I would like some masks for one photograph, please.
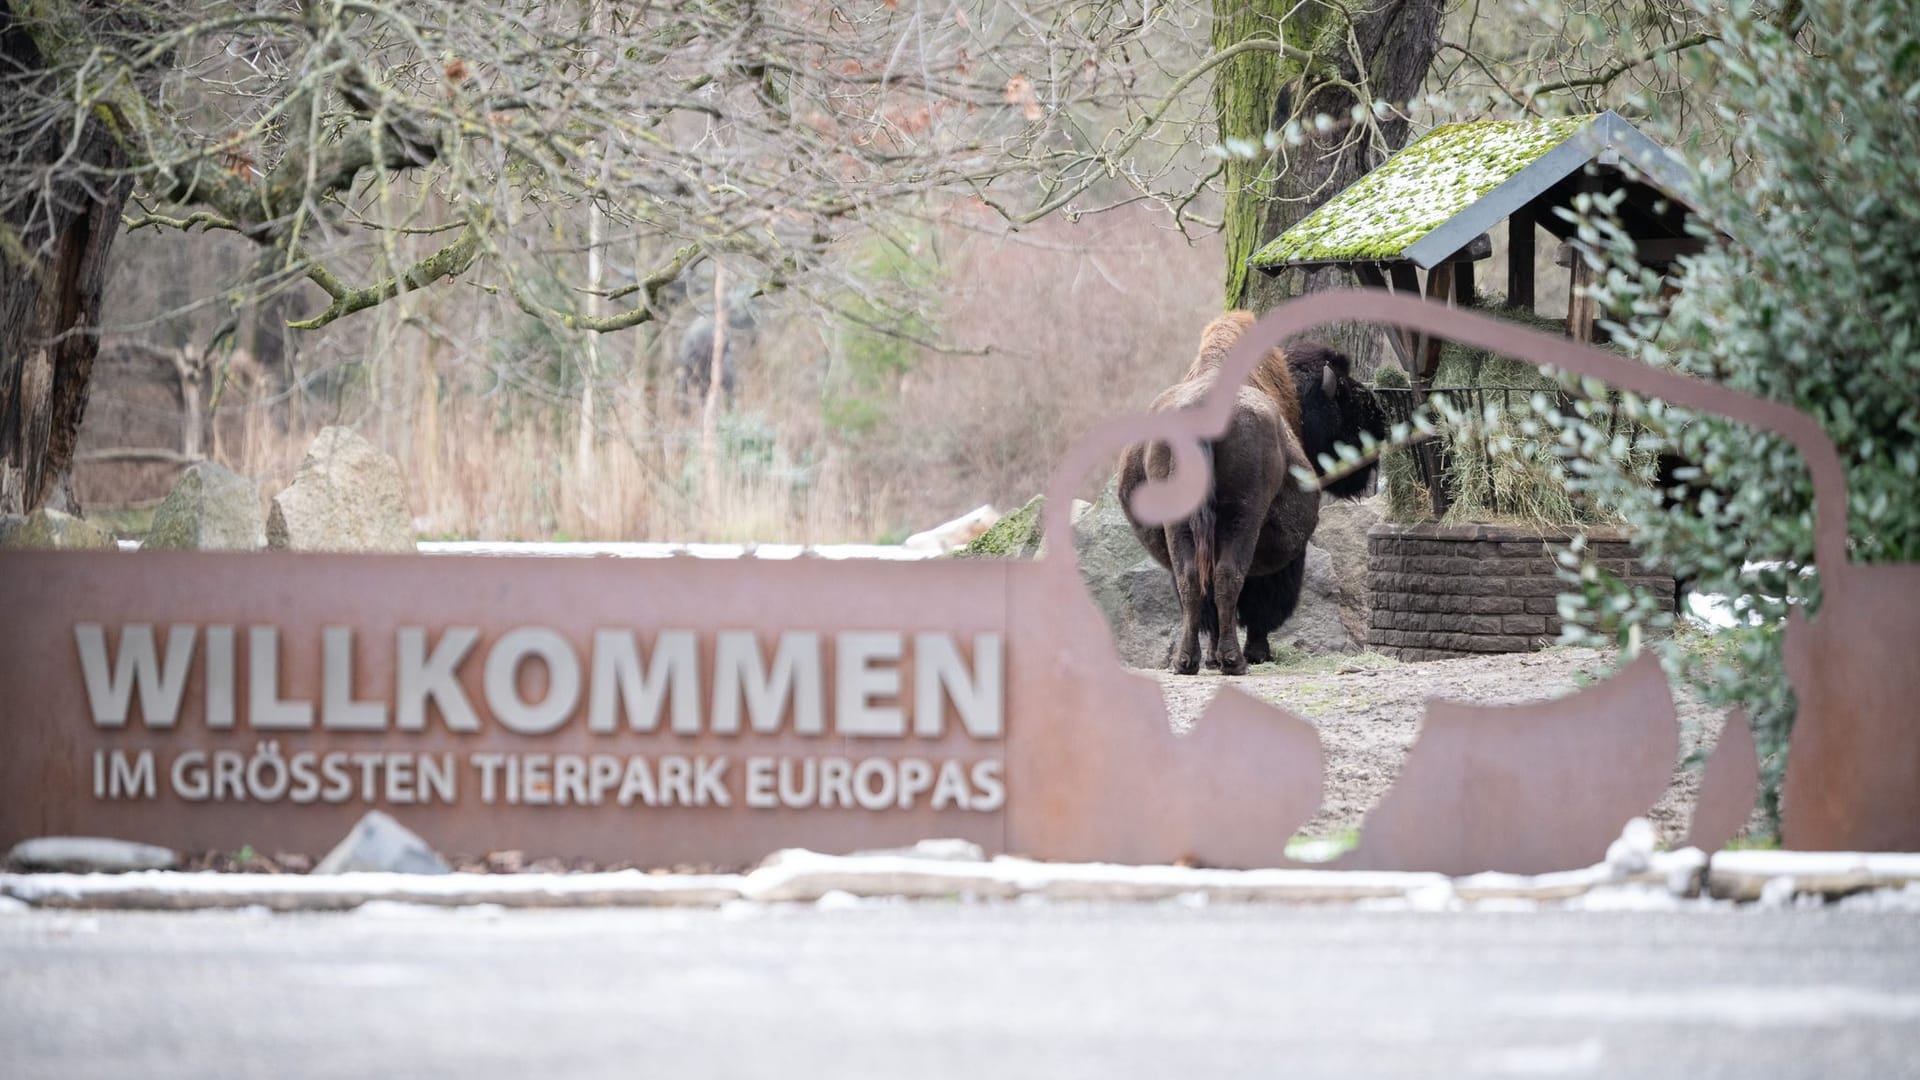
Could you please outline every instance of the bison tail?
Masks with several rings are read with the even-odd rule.
[[[1214,470],[1213,449],[1210,443],[1202,443],[1201,450],[1208,472],[1207,491],[1188,522],[1192,533],[1196,566],[1202,587],[1203,611],[1210,614],[1214,609],[1213,584],[1216,555],[1216,533],[1217,519],[1215,505],[1213,476]]]

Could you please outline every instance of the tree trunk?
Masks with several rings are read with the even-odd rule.
[[[1214,87],[1219,137],[1260,145],[1267,131],[1280,129],[1296,114],[1307,124],[1308,140],[1278,157],[1227,161],[1225,168],[1226,307],[1264,311],[1290,296],[1353,284],[1350,275],[1341,269],[1291,270],[1273,276],[1247,267],[1251,255],[1384,159],[1379,149],[1363,140],[1350,142],[1345,120],[1358,100],[1349,88],[1314,76],[1302,63],[1266,53],[1250,53],[1221,66]],[[1214,0],[1213,45],[1217,48],[1282,32],[1287,43],[1313,52],[1350,84],[1367,86],[1374,98],[1402,106],[1421,89],[1437,47],[1445,0],[1390,0],[1372,5],[1337,5],[1326,0]],[[1327,335],[1370,371],[1376,347],[1372,330]],[[1379,125],[1389,153],[1407,140],[1407,122],[1387,119]],[[1319,113],[1341,121],[1330,134],[1315,134],[1310,120]]]
[[[0,246],[0,514],[21,513],[44,506],[78,512],[69,476],[98,342],[95,332],[109,255],[130,185],[123,177],[124,156],[97,117],[89,117],[67,162],[34,196],[0,209],[0,226],[15,242]],[[26,97],[18,82],[44,70],[43,54],[16,21],[10,4],[0,4],[0,76],[16,86],[11,93]],[[61,124],[21,150],[22,160],[51,166],[62,159],[70,130]]]

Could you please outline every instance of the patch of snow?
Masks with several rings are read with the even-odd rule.
[[[813,903],[817,909],[825,911],[841,911],[859,909],[865,902],[861,898],[843,890],[833,889],[824,893]]]

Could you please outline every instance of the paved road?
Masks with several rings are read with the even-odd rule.
[[[1656,913],[1388,913],[1273,907],[922,905],[734,909],[723,911],[452,914],[397,908],[334,916],[19,914],[0,917],[0,1077],[363,1077],[386,1076],[800,1077],[1543,1076],[1908,1076],[1920,1071],[1920,916],[1823,910]]]

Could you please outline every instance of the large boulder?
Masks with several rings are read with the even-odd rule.
[[[415,552],[399,465],[374,445],[348,429],[336,426],[323,429],[310,445],[294,483],[274,497],[266,525],[267,545],[276,550],[355,552]]]
[[[1075,543],[1081,574],[1095,603],[1106,618],[1121,662],[1133,667],[1160,667],[1168,663],[1171,641],[1181,621],[1181,607],[1169,572],[1145,553],[1121,509],[1115,484],[1109,483],[1096,500],[1074,518]]]
[[[184,470],[156,512],[142,548],[148,549],[203,550],[258,550],[265,542],[265,524],[257,488],[251,481],[213,462],[201,461]]]
[[[22,517],[9,517],[0,521],[0,547],[20,549],[51,549],[72,550],[116,548],[117,542],[111,533],[92,523],[57,510],[43,508],[34,510]]]
[[[1382,519],[1385,512],[1385,495],[1376,495],[1362,500],[1324,499],[1313,541],[1331,556],[1333,576],[1337,585],[1340,617],[1349,638],[1358,645],[1366,646],[1370,607],[1367,582],[1369,552],[1368,530]]]
[[[1311,542],[1307,548],[1305,572],[1298,606],[1285,624],[1269,638],[1276,649],[1284,645],[1315,655],[1358,651],[1355,641],[1345,625],[1341,588],[1336,574],[1335,561],[1327,550]]]

